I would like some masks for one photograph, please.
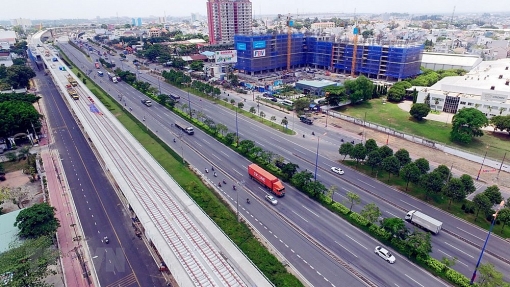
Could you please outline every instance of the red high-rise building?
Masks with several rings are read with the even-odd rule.
[[[252,32],[252,3],[248,0],[208,0],[207,5],[209,36],[209,40],[210,44],[232,43],[234,40],[234,35],[242,34],[243,35],[250,35]]]

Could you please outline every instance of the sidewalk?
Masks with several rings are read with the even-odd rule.
[[[49,150],[45,149],[40,153],[44,164],[44,171],[46,176],[50,205],[56,208],[56,217],[60,220],[60,226],[57,231],[57,237],[58,247],[61,253],[60,261],[61,259],[62,272],[64,276],[65,286],[70,287],[79,287],[92,286],[92,283],[89,284],[83,274],[82,266],[84,266],[83,254],[79,240],[81,238],[78,232],[78,228],[75,223],[75,218],[73,210],[68,188],[65,187],[55,162],[58,158],[51,154]]]

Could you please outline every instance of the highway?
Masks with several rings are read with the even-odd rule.
[[[254,226],[263,233],[266,228],[271,231],[270,236],[266,237],[276,248],[282,244],[285,248],[278,250],[283,254],[294,254],[298,250],[303,253],[296,256],[299,260],[287,259],[308,279],[316,286],[323,286],[325,280],[336,282],[338,271],[334,269],[327,273],[332,267],[323,260],[313,260],[317,255],[313,252],[310,259],[305,257],[311,243],[321,246],[324,254],[330,251],[335,256],[329,257],[336,261],[340,258],[359,271],[377,285],[397,284],[402,287],[414,280],[419,285],[426,286],[432,282],[437,286],[442,284],[427,273],[409,263],[397,254],[397,268],[388,264],[381,259],[367,261],[366,256],[374,256],[373,249],[378,243],[313,202],[291,188],[287,186],[287,194],[274,209],[279,212],[267,211],[268,204],[264,202],[265,206],[261,212],[250,211],[260,201],[255,200],[248,207],[241,203],[241,211]],[[224,176],[229,178],[228,182],[243,181],[245,188],[239,192],[246,192],[255,199],[262,199],[264,192],[260,186],[249,180],[245,170],[248,162],[198,130],[192,138],[186,135],[181,137],[183,145],[187,149],[183,156],[195,166],[209,167],[212,163],[204,158],[214,159],[214,163],[221,172],[220,177]],[[181,141],[173,144],[171,139],[180,137],[169,125],[176,117],[158,105],[148,108],[139,103],[143,96],[124,83],[116,84],[102,80],[99,84],[106,90],[110,90],[111,94],[122,94],[122,100],[126,103],[126,107],[132,107],[134,115],[140,118],[146,115],[146,123],[148,127],[159,134],[165,141],[179,150]],[[282,215],[293,224],[297,224],[309,237],[307,242],[302,243],[304,236],[291,237],[287,232],[281,234],[282,228],[271,229],[270,226],[276,222],[274,218]],[[271,136],[270,142],[276,139],[277,143],[271,143],[275,149],[280,149],[283,156],[290,154],[288,146],[282,146],[289,139],[281,139],[282,135],[278,132],[267,129],[263,130]],[[258,127],[251,121],[241,117],[239,124],[244,132],[249,125],[250,134],[256,134]],[[314,141],[304,141],[303,145],[296,143],[300,150],[310,148],[315,145]],[[224,191],[227,197],[234,201],[236,200],[230,187],[226,187]],[[216,114],[230,116],[230,129],[232,124],[232,112],[224,109],[219,114],[216,109]],[[79,51],[75,56],[81,57],[81,65],[90,65]],[[201,106],[206,113],[211,106],[216,107],[204,101]],[[308,271],[312,266],[314,270],[320,270],[319,280],[313,279],[318,276],[310,273],[318,273]],[[189,149],[200,152],[208,157],[195,155]],[[162,88],[168,93],[167,86],[162,83]],[[300,259],[305,266],[304,271],[300,264]],[[339,276],[344,283],[344,276]],[[243,138],[250,136],[241,134]],[[213,119],[218,123],[222,120]],[[239,198],[245,198],[242,193]],[[291,245],[302,244],[295,247]],[[195,99],[195,103],[201,102]]]
[[[121,203],[109,181],[106,177],[89,144],[76,123],[72,115],[50,77],[44,75],[44,71],[39,71],[33,66],[36,76],[38,95],[42,96],[46,112],[45,117],[48,122],[54,142],[52,148],[58,150],[67,179],[68,185],[72,193],[84,233],[83,245],[87,245],[90,252],[88,259],[94,261],[94,266],[88,265],[89,270],[95,270],[101,286],[165,286],[165,281],[158,270],[158,266],[151,256],[144,242],[135,237],[131,224],[131,220],[126,214],[130,213],[123,209]],[[104,236],[108,236],[110,240],[109,245],[102,241]]]

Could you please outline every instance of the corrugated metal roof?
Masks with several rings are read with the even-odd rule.
[[[472,67],[480,61],[480,57],[473,55],[462,55],[452,54],[430,53],[423,53],[422,59],[422,63],[430,63],[447,65],[456,66],[468,66]]]

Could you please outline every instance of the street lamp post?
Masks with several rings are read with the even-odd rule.
[[[188,100],[189,114],[191,120],[192,117],[191,104],[189,90],[188,93]]]
[[[316,182],[317,178],[318,161],[318,155],[319,157],[318,151],[319,153],[319,148],[320,136],[318,136],[317,138],[317,142],[316,159],[315,166],[314,179]],[[326,135],[328,133],[324,133],[322,136]]]
[[[240,221],[239,214],[239,187],[242,185],[244,185],[244,181],[240,181],[242,182],[238,182],[238,187],[236,189],[236,213],[238,223]]]
[[[160,75],[156,75],[157,80],[158,80],[159,94],[161,94],[161,88],[159,76]]]
[[[493,219],[488,233],[482,249],[478,260],[474,271],[470,282],[470,285],[473,285],[474,281],[476,277],[477,269],[478,269],[483,255],[488,241],[492,231],[494,224],[495,224],[498,213],[503,206],[505,205],[505,201],[503,199],[500,204],[498,208],[493,216]]]
[[[484,164],[487,154],[488,151],[486,151],[486,152],[483,159],[481,166],[477,175],[476,181],[477,180],[478,182],[480,175],[480,174],[482,171]]]

